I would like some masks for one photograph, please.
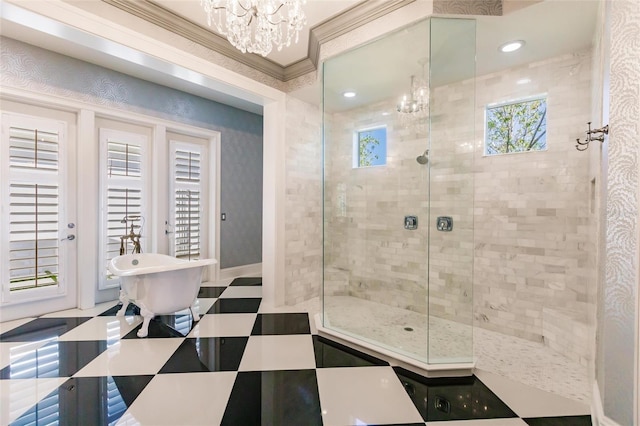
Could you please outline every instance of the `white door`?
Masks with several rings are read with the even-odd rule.
[[[3,320],[71,308],[77,306],[76,269],[76,234],[75,219],[76,203],[74,138],[69,136],[69,128],[74,125],[74,114],[46,111],[40,115],[31,115],[2,112],[2,143],[0,151],[1,179],[1,255],[0,269],[2,280],[1,302],[3,310]],[[32,108],[36,112],[42,112],[40,108]]]

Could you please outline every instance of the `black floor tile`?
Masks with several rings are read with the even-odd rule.
[[[43,424],[78,425],[108,425],[115,424],[154,376],[90,377],[72,378],[68,380],[56,390],[44,398],[12,424],[17,426]]]
[[[148,334],[147,338],[165,338],[186,337],[193,328],[197,322],[194,323],[191,314],[186,314],[182,315],[157,315],[150,321],[148,329]],[[123,339],[138,339],[137,332],[142,328],[142,323],[141,323],[123,337]]]
[[[60,336],[71,330],[81,324],[91,319],[91,317],[72,317],[70,318],[38,318],[0,335],[0,342],[21,342],[49,340]]]
[[[237,278],[232,281],[230,285],[233,286],[261,286],[262,284],[262,277],[245,277],[241,278]]]
[[[251,335],[275,335],[298,334],[310,334],[309,317],[308,313],[276,313],[272,314],[258,314]]]
[[[315,370],[290,370],[284,371],[238,372],[221,424],[230,426],[277,425],[322,425],[321,411]]]
[[[231,371],[237,371],[241,361],[248,339],[248,337],[216,337],[212,338],[186,338],[162,368],[159,373],[177,373],[200,372]]]
[[[592,426],[591,416],[587,415],[583,416],[571,416],[551,417],[529,418],[522,418],[526,423],[531,426]]]
[[[394,370],[414,404],[425,421],[467,420],[480,419],[517,417],[515,413],[476,377],[429,379],[399,367],[394,367]]]
[[[17,359],[0,371],[0,379],[19,379],[42,378],[69,377],[73,375],[107,349],[107,341],[53,341]]]
[[[319,368],[348,367],[375,366],[389,366],[387,362],[356,350],[324,338],[320,336],[313,336],[313,341],[316,365]]]
[[[200,287],[200,289],[197,297],[200,298],[217,298],[223,293],[226,288],[227,287]]]
[[[125,316],[140,315],[140,308],[133,303],[129,303],[125,312]],[[98,316],[116,316],[117,312],[121,309],[122,305],[121,303],[117,304],[117,305],[110,308]]]
[[[218,299],[206,314],[240,313],[257,313],[261,302],[261,298],[239,298],[235,299]]]

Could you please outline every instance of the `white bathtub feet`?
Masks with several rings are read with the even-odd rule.
[[[120,292],[119,296],[119,300],[122,304],[122,308],[117,311],[116,316],[124,316],[127,308],[129,304],[130,300],[127,294],[124,290],[121,289]]]
[[[141,314],[143,317],[143,322],[142,326],[138,332],[137,331],[137,336],[141,338],[147,337],[148,333],[148,329],[150,320],[154,318],[154,314],[145,308],[141,306]]]
[[[193,306],[191,306],[190,309],[193,319],[194,322],[196,322],[200,320],[200,316],[198,312],[198,309]]]

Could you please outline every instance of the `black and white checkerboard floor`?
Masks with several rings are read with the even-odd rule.
[[[125,317],[115,317],[118,307],[114,303],[86,311],[72,310],[0,324],[0,424],[123,425],[322,425],[477,425],[591,425],[588,407],[484,373],[470,378],[446,379],[428,379],[315,335],[308,313],[270,312],[261,307],[261,278],[239,278],[227,285],[202,287],[198,298],[201,320],[195,324],[187,310],[151,321],[148,338],[140,339],[135,334],[142,321],[131,304]]]

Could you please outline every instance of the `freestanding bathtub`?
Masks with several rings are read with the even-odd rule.
[[[123,255],[113,258],[108,266],[109,271],[114,275],[121,278],[120,300],[123,306],[116,315],[123,316],[131,300],[139,307],[144,320],[141,329],[137,332],[138,337],[147,337],[149,322],[155,315],[170,314],[183,309],[190,308],[194,321],[201,319],[193,306],[198,294],[201,283],[203,267],[217,263],[217,259],[207,259],[188,261],[161,254],[145,253]]]

